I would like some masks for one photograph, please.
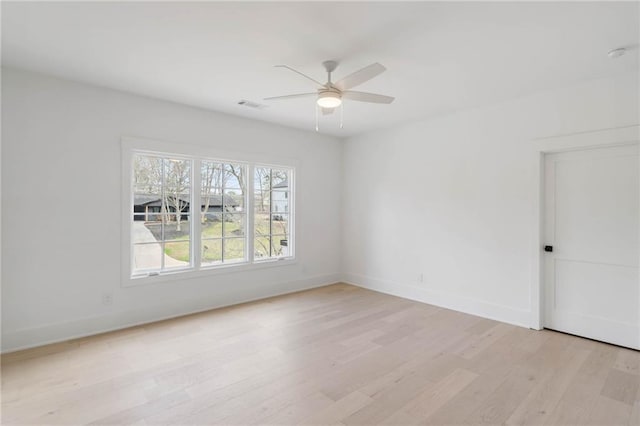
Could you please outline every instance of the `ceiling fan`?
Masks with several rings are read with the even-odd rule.
[[[332,82],[332,74],[339,62],[329,60],[322,63],[328,75],[326,83],[322,83],[286,65],[276,65],[276,67],[280,67],[288,69],[306,78],[319,86],[316,92],[304,93],[264,98],[265,101],[274,100],[289,99],[311,97],[316,97],[316,103],[324,115],[332,114],[336,108],[342,105],[342,100],[347,99],[362,102],[389,104],[394,101],[394,97],[371,93],[355,91],[349,90],[377,76],[387,69],[379,63],[375,63],[361,69],[347,76],[336,82]],[[316,112],[316,130],[318,130],[317,117],[317,109]]]

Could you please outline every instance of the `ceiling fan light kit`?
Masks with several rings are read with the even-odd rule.
[[[320,86],[316,92],[270,97],[263,99],[268,101],[273,100],[289,99],[307,97],[316,97],[316,131],[319,131],[318,122],[318,108],[322,110],[323,115],[332,114],[336,108],[343,105],[343,99],[347,99],[362,102],[390,104],[394,99],[393,97],[371,93],[350,91],[350,89],[359,85],[375,77],[387,69],[379,63],[374,63],[347,76],[335,83],[332,82],[331,75],[338,65],[337,61],[323,61],[323,65],[328,75],[327,82],[323,84],[316,80],[286,65],[276,65],[276,67],[280,67],[288,69],[302,76]],[[342,128],[342,108],[340,128]]]
[[[323,108],[335,108],[341,105],[342,101],[340,91],[330,90],[322,91],[318,94],[317,105]]]

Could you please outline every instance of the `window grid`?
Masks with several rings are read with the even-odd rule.
[[[247,262],[246,242],[247,224],[246,211],[247,193],[246,184],[244,186],[238,174],[244,178],[247,174],[247,166],[233,163],[226,163],[208,160],[203,160],[201,164],[206,164],[210,165],[212,170],[220,170],[220,179],[216,181],[216,185],[209,185],[209,192],[205,194],[203,193],[205,197],[210,197],[217,192],[211,193],[211,189],[219,190],[220,204],[220,212],[213,215],[219,215],[220,221],[220,237],[205,237],[202,241],[210,241],[215,244],[220,243],[220,260],[213,260],[207,263],[206,267],[213,267],[222,264]],[[234,241],[243,240],[242,257],[228,257],[227,250]],[[235,218],[242,218],[238,222],[242,232],[242,236],[236,236],[230,235],[229,224]],[[236,184],[229,184],[228,173],[230,172],[235,176]],[[230,194],[229,192],[235,190],[239,190],[241,198],[240,201],[237,194]],[[237,210],[234,203],[239,201],[241,205],[241,210]],[[206,218],[209,212],[204,212]],[[206,248],[203,242],[202,248]]]
[[[132,222],[149,221],[150,216],[158,228],[153,232],[147,227],[148,232],[155,237],[155,241],[131,241],[134,249],[132,262],[132,272],[159,271],[172,270],[192,267],[193,263],[189,253],[184,264],[167,265],[166,258],[167,251],[181,245],[192,246],[191,233],[185,237],[177,234],[182,231],[183,221],[189,227],[191,216],[190,212],[184,211],[185,202],[183,194],[189,194],[192,189],[192,161],[170,155],[165,155],[145,153],[134,153],[134,169],[138,166],[147,173],[144,179],[140,180],[135,169],[133,176],[133,195],[134,201]],[[136,210],[135,197],[142,189],[146,188],[150,195],[155,194],[157,205],[150,208],[146,203],[144,212]],[[176,222],[176,239],[169,240],[167,234],[167,224],[172,221],[172,216]],[[174,162],[176,165],[173,171],[175,179],[174,183],[167,180],[170,170],[168,162]],[[133,264],[136,257],[147,260],[140,265]],[[155,181],[150,181],[149,172],[155,173]],[[168,190],[169,185],[176,190],[173,193]],[[171,206],[170,197],[173,197],[173,211]],[[139,252],[146,247],[146,254]],[[157,255],[152,255],[158,247]],[[145,235],[144,239],[152,238]]]

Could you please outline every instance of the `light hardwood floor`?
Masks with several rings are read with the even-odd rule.
[[[341,284],[317,289],[10,354],[2,357],[2,424],[10,424],[306,424],[341,425],[372,424],[563,424],[640,425],[640,352],[549,331],[534,331]]]

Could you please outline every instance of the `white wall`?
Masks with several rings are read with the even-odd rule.
[[[343,226],[343,270],[347,282],[516,324],[530,326],[530,287],[535,263],[533,244],[536,230],[533,226],[536,202],[535,169],[530,147],[533,138],[638,124],[638,76],[627,74],[613,79],[597,80],[565,89],[546,92],[513,101],[404,125],[348,139],[344,147]]]
[[[199,310],[335,282],[340,279],[340,213],[336,206],[340,196],[341,176],[341,142],[333,138],[287,128],[20,71],[4,69],[2,76],[2,206],[11,206],[2,213],[3,262],[2,279],[2,350],[6,351]],[[120,284],[121,252],[121,177],[120,138],[125,135],[208,146],[227,151],[277,154],[298,160],[297,181],[297,264],[259,270],[125,288]],[[113,306],[102,305],[103,293],[113,293]]]
[[[638,124],[638,76],[626,75],[539,94],[514,101],[407,124],[341,141],[328,137],[20,71],[2,70],[2,349],[6,351],[184,313],[334,282],[342,278],[352,283],[517,324],[529,325],[534,229],[535,181],[529,145],[537,137]],[[232,151],[279,153],[299,160],[297,208],[297,265],[127,288],[120,286],[121,215],[120,137],[124,135],[202,145]],[[101,302],[103,293],[114,293],[114,305],[105,307]]]

